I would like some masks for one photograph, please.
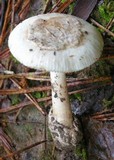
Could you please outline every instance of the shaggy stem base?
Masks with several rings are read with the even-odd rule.
[[[76,146],[79,142],[82,136],[81,132],[80,132],[78,119],[75,119],[73,122],[73,118],[68,94],[66,81],[66,77],[65,73],[55,72],[51,72],[50,74],[51,78],[52,90],[52,108],[49,113],[49,128],[51,132],[53,139],[57,148],[61,150],[64,149],[64,150],[68,149],[72,149],[72,147]]]
[[[56,148],[60,150],[73,150],[73,148],[77,146],[81,140],[82,138],[82,134],[80,128],[80,124],[78,120],[78,119],[75,118],[73,122],[72,123],[72,127],[67,127],[62,124],[58,123],[58,122],[54,116],[53,113],[52,108],[49,113],[48,119],[49,127],[51,134],[55,144]]]

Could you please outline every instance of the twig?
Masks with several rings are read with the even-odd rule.
[[[31,102],[27,101],[29,102],[21,102],[20,104],[12,106],[6,108],[0,109],[0,114],[1,114],[13,111],[23,107],[31,104]],[[69,95],[73,94],[86,92],[92,89],[96,89],[100,87],[107,86],[105,85],[110,85],[110,83],[106,83],[108,84],[104,84],[99,86],[95,86],[91,87],[78,90],[69,92]],[[51,100],[51,96],[50,97],[40,98],[36,100],[39,102]]]
[[[6,7],[7,5],[5,0],[2,0],[1,3],[1,9],[0,22],[0,33],[1,35],[3,24],[4,18],[6,10]]]
[[[0,51],[0,59],[2,60],[6,58],[10,55],[10,52],[8,48],[6,48],[2,51]]]
[[[26,152],[25,151],[30,149],[36,146],[46,142],[46,140],[38,142],[37,142],[22,149],[9,154],[3,157],[0,157],[0,160],[5,160],[6,158],[10,158],[16,155],[18,155],[22,153],[22,152]]]
[[[52,0],[47,0],[45,7],[43,11],[43,13],[46,13],[48,8],[51,1]]]
[[[13,145],[11,141],[11,140],[8,135],[6,135],[4,131],[3,132],[2,128],[0,128],[0,141],[2,142],[4,150],[5,150],[7,154],[13,153],[12,152],[13,148],[12,150],[13,146],[12,148]],[[11,160],[16,160],[14,156],[13,157],[12,155]]]
[[[23,1],[23,5],[21,10],[18,14],[18,16],[19,16],[21,21],[24,20],[29,10],[30,6],[30,0],[25,0],[27,1]]]
[[[19,124],[20,125],[29,123],[34,124],[41,124],[42,126],[46,126],[44,124],[38,121],[32,121],[24,120],[20,121],[18,120],[17,122],[13,120],[0,119],[1,123],[8,124],[9,123],[18,125],[16,124]]]
[[[12,2],[12,6],[11,19],[11,32],[13,30],[14,26],[14,19],[15,9],[14,5],[15,7],[15,0],[11,0],[14,2]]]
[[[21,78],[25,77],[25,78],[30,80],[49,81],[50,83],[50,78],[49,76],[45,76],[39,75],[40,74],[36,72],[22,73],[14,74],[12,70],[11,72],[10,70],[11,74],[7,74],[5,75],[1,74],[0,77],[1,81],[2,79],[13,78]],[[108,81],[112,80],[111,79],[110,75],[109,77],[104,77],[94,78],[96,77],[92,78],[85,79],[73,78],[67,78],[67,82],[75,82],[76,84],[77,85],[84,84],[82,85],[96,82]],[[7,73],[5,72],[9,73],[9,70],[6,70],[1,73]]]
[[[27,93],[39,91],[39,92],[51,90],[51,86],[43,86],[39,87],[34,87],[28,88],[14,89],[0,89],[0,95],[6,95],[21,94],[27,94]],[[111,77],[102,78],[101,76],[101,80],[100,78],[96,79],[91,79],[93,80],[90,79],[89,81],[89,79],[84,82],[85,81],[80,82],[76,82],[68,83],[68,87],[79,85],[84,84],[82,85],[95,82],[99,82],[99,79],[101,82],[105,80],[108,81],[112,80],[111,79]]]
[[[114,59],[114,58],[113,54],[112,56],[106,56],[99,59],[98,61],[105,60],[107,60]]]
[[[61,3],[61,0],[58,0],[57,4],[53,6],[51,10],[50,11],[50,12],[54,12],[57,8],[58,9]]]
[[[83,93],[93,89],[95,89],[103,87],[107,85],[108,85],[112,84],[109,82],[108,83],[96,86],[86,88],[82,89],[69,92],[69,95],[79,93]]]
[[[102,121],[113,120],[114,120],[114,108],[113,107],[110,109],[106,109],[100,112],[95,113],[91,115],[90,114],[90,118],[91,118]]]
[[[37,80],[42,81],[50,81],[50,80],[49,76],[43,76],[38,73],[35,72],[23,73],[14,74],[12,70],[11,73],[12,71],[12,74],[8,74],[7,70],[8,71],[7,69],[6,71],[0,72],[0,73],[4,73],[5,74],[0,74],[0,79],[14,78],[20,78],[25,77],[25,78],[30,80],[34,80],[39,81]]]
[[[5,113],[3,114],[17,110],[24,107],[25,106],[31,105],[33,103],[30,101],[26,101],[28,102],[22,102],[18,104],[5,108],[0,109],[0,114],[2,114]],[[51,100],[51,97],[44,97],[46,98],[41,98],[37,99],[37,102],[43,102]]]
[[[106,28],[109,30],[112,26],[114,22],[114,18],[113,16],[107,25]]]
[[[34,97],[29,93],[25,93],[25,95],[37,108],[43,115],[46,115],[46,111],[43,110],[38,103]],[[22,85],[20,85],[20,84],[16,79],[12,78],[9,79],[20,89],[23,89]],[[6,68],[1,64],[4,69]],[[25,80],[25,79],[24,78],[24,80]],[[26,84],[27,84],[27,83],[26,82]]]
[[[15,6],[15,11],[18,10],[21,5],[21,2],[22,4],[23,0],[17,0]]]
[[[110,118],[114,117],[114,113],[108,113],[106,114],[101,114],[92,116],[90,117],[97,120],[101,120],[105,118],[106,120],[106,118],[110,120]]]
[[[107,29],[103,26],[97,22],[93,19],[92,18],[90,19],[92,23],[98,27],[106,32],[110,35],[114,37],[114,33]]]
[[[75,0],[67,0],[63,3],[59,0],[56,6],[53,8],[52,9],[50,12],[50,13],[55,12],[61,13]]]
[[[111,109],[106,109],[102,111],[92,114],[91,116],[95,116],[108,113],[111,112],[113,112],[114,109],[113,108]]]
[[[44,124],[45,122],[44,135],[44,140],[48,139],[47,138],[47,116],[45,116],[44,121],[45,121]],[[45,143],[45,153],[47,149],[47,140]]]
[[[2,31],[0,37],[0,47],[3,43],[3,42],[8,34],[9,34],[10,31],[9,26],[9,22],[11,22],[11,19],[15,17],[13,16],[12,18],[11,12],[12,14],[11,10],[12,12],[12,5],[13,1],[12,0],[8,0],[7,8],[6,13],[4,19],[4,23],[2,29]],[[13,11],[14,9],[13,13],[14,11],[16,12],[20,6],[22,2],[22,5],[21,10],[20,10],[18,15],[20,19],[19,21],[22,20],[24,20],[28,12],[30,4],[30,0],[24,0],[26,1],[18,0],[17,0],[14,6],[13,7]],[[14,22],[14,19],[13,20]]]
[[[37,108],[44,116],[46,113],[40,106],[36,100],[32,95],[27,93],[27,94],[24,95],[37,107]],[[17,85],[18,88],[22,89],[21,85],[14,79],[10,78],[10,79],[13,83]]]
[[[46,91],[51,89],[51,86],[47,86],[43,87],[34,87],[28,88],[14,89],[0,89],[0,95],[7,95],[20,94],[26,94],[31,92],[40,91]]]
[[[4,22],[1,34],[0,39],[0,45],[1,47],[2,43],[6,36],[6,34],[7,28],[6,30],[7,26],[7,25],[9,21],[8,19],[9,13],[11,10],[11,5],[12,1],[10,0],[8,0],[8,3],[6,12],[4,20]]]

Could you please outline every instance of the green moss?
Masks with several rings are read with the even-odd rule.
[[[68,0],[61,0],[62,3],[64,3]]]
[[[71,95],[70,98],[71,100],[75,100],[76,99],[80,101],[82,101],[82,94],[78,93]]]
[[[12,95],[10,96],[11,102],[11,104],[14,105],[19,104],[17,103],[21,102],[21,100],[19,96],[17,95]]]
[[[45,92],[36,92],[32,93],[32,95],[33,97],[38,99],[39,98],[43,98],[47,96]]]
[[[75,151],[75,154],[82,160],[87,160],[87,155],[85,147],[83,145],[78,147],[77,147]]]
[[[104,0],[104,3],[101,5],[100,5],[98,9],[99,11],[100,16],[102,19],[103,21],[104,19],[105,23],[107,23],[111,20],[110,19],[114,17],[114,1],[110,0]]]
[[[26,132],[30,135],[31,135],[32,138],[32,133],[34,136],[33,125],[34,124],[29,124],[31,123],[27,124],[26,124],[24,128],[25,128]]]
[[[49,129],[47,129],[47,136],[49,141],[52,141],[52,137],[51,133]]]
[[[72,2],[68,7],[68,14],[72,14],[75,6],[76,2]],[[61,0],[62,3],[64,3],[68,0]]]
[[[111,107],[114,103],[114,96],[109,100],[103,99],[103,102],[102,100],[104,108],[107,109],[111,108]]]
[[[51,149],[47,149],[47,150],[42,152],[40,158],[42,160],[56,160],[56,159],[52,154],[52,150]]]
[[[98,61],[93,65],[91,67],[91,71],[90,71],[88,76],[98,77],[101,76],[109,76],[110,70],[110,65],[108,64],[104,61]]]
[[[37,98],[37,99],[42,97],[42,93],[40,92],[35,92],[31,94],[33,95],[32,96],[35,98]]]
[[[11,59],[15,64],[19,64],[20,62],[12,55],[10,55]]]
[[[104,0],[104,1],[100,6],[99,4],[93,13],[92,12],[92,17],[102,25],[105,27],[106,27],[106,26],[114,16],[114,1],[112,0]],[[114,30],[114,24],[110,29],[113,33]],[[102,31],[101,28],[100,31]]]
[[[74,2],[70,4],[69,7],[69,14],[72,14],[74,10],[75,4],[75,2]]]

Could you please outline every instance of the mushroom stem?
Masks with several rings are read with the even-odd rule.
[[[52,72],[50,73],[52,88],[52,105],[53,115],[57,121],[59,123],[67,127],[72,127],[73,120],[72,116],[71,107],[70,105],[68,93],[66,81],[66,77],[65,73],[59,72]]]

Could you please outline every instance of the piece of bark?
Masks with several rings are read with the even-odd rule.
[[[97,0],[77,0],[76,3],[76,5],[74,9],[73,14],[74,15],[81,18],[85,20],[87,20],[94,8],[97,3]]]
[[[84,136],[86,141],[86,145],[88,153],[88,160],[114,160],[114,123],[111,121],[101,122],[91,119],[84,118],[83,121],[84,132]]]

